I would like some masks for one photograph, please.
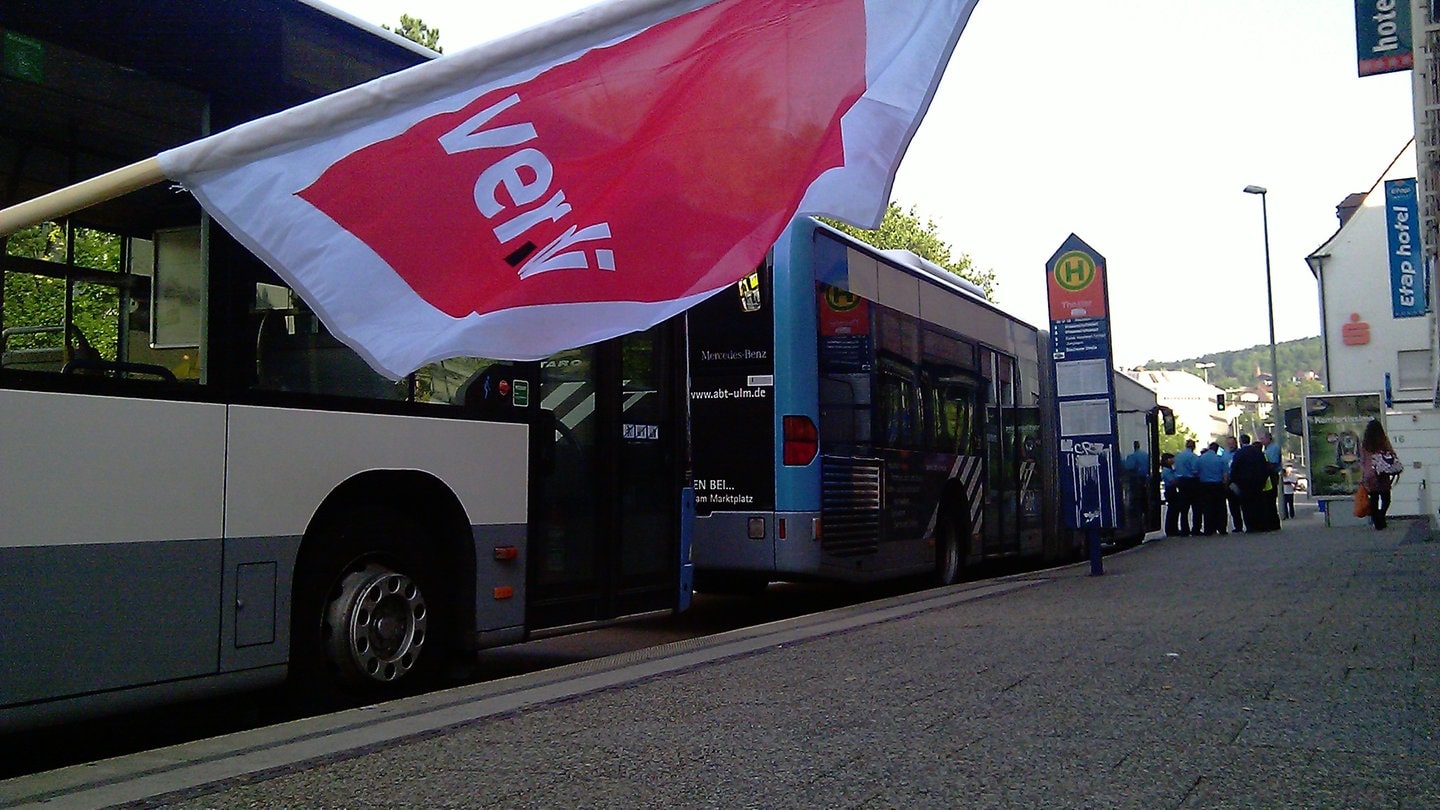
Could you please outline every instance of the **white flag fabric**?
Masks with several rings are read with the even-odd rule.
[[[820,214],[875,228],[886,210],[895,173],[977,0],[617,0],[490,44],[441,58],[160,154],[164,174],[188,187],[212,216],[295,288],[334,334],[394,379],[441,358],[470,355],[524,361],[653,326],[752,272],[784,227],[796,214]]]

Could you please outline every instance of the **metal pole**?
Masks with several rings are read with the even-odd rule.
[[[1268,317],[1269,325],[1270,354],[1272,373],[1272,420],[1276,426],[1272,437],[1276,443],[1283,464],[1284,439],[1285,435],[1284,414],[1279,393],[1280,385],[1280,377],[1277,360],[1275,329],[1273,289],[1271,273],[1270,247],[1268,233],[1268,214],[1267,199],[1268,193],[1262,191],[1260,195],[1262,202],[1262,220],[1264,240]]]

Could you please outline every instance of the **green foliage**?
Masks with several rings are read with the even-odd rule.
[[[439,44],[440,31],[437,27],[433,29],[428,26],[419,18],[405,14],[401,14],[398,28],[393,29],[388,26],[381,26],[438,53],[443,53],[443,49]]]
[[[64,326],[66,283],[62,278],[7,271],[4,275],[4,326]],[[71,324],[102,357],[113,360],[117,357],[120,296],[117,288],[107,285],[76,281],[72,290]],[[6,241],[5,252],[9,255],[55,263],[59,272],[66,261],[67,253],[64,229],[58,223],[48,222],[19,231]],[[86,269],[113,272],[120,271],[121,239],[117,235],[76,227],[74,235],[75,265]],[[63,348],[63,333],[58,331],[17,335],[7,340],[7,350]]]
[[[1198,440],[1197,436],[1193,430],[1186,426],[1177,418],[1176,423],[1176,431],[1174,435],[1168,435],[1161,431],[1159,435],[1159,453],[1177,453],[1184,449],[1186,440]]]
[[[1153,369],[1184,370],[1206,378],[1214,386],[1227,390],[1255,387],[1261,374],[1269,375],[1271,371],[1270,348],[1268,343],[1244,349],[1212,353],[1198,357],[1174,361],[1150,360],[1145,367]],[[1300,397],[1307,393],[1317,393],[1324,390],[1324,381],[1302,379],[1297,383],[1291,381],[1306,376],[1307,372],[1323,373],[1323,348],[1319,337],[1315,336],[1276,344],[1276,361],[1279,368],[1279,392],[1282,406],[1287,403],[1298,404]],[[1215,367],[1201,371],[1196,364],[1215,363]]]
[[[951,245],[940,236],[937,224],[931,219],[923,219],[913,206],[904,211],[897,203],[891,201],[880,227],[874,230],[864,230],[827,218],[821,218],[825,223],[879,249],[906,249],[977,285],[993,300],[997,287],[997,279],[993,269],[980,270],[975,268],[969,255],[962,253],[957,257],[953,257]]]

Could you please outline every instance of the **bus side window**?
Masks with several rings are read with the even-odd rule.
[[[879,385],[878,417],[882,432],[881,440],[884,447],[911,448],[915,446],[920,426],[918,393],[911,381],[892,373],[880,372]]]
[[[934,449],[939,451],[959,455],[973,455],[975,451],[973,431],[975,430],[974,419],[974,388],[950,384],[937,388],[938,412],[945,425],[945,444]]]
[[[871,438],[871,406],[868,374],[827,374],[820,378],[819,395],[821,443],[828,452],[858,452],[858,446],[870,444]]]
[[[0,368],[121,379],[199,381],[200,373],[198,339],[169,344],[154,340],[152,297],[156,255],[154,241],[81,226],[65,220],[30,226],[6,238],[0,260],[0,275],[3,279],[4,322],[0,326]],[[201,300],[200,295],[186,296],[190,323],[198,336]],[[198,231],[195,227],[193,255],[198,255]]]
[[[256,289],[255,314],[258,318],[256,345],[256,386],[262,389],[385,400],[402,400],[408,397],[407,383],[390,381],[369,366],[359,355],[332,335],[312,312],[289,290],[281,285],[258,283]]]

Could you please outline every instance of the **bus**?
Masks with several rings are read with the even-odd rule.
[[[314,694],[378,700],[433,681],[455,656],[524,639],[535,630],[686,607],[689,597],[681,338],[676,322],[531,364],[463,358],[433,364],[398,382],[383,378],[329,333],[300,298],[192,206],[186,225],[134,201],[107,211],[86,211],[9,236],[0,251],[4,290],[0,367],[0,727],[11,729],[290,679]]]
[[[0,692],[0,730],[293,680],[309,693],[365,700],[411,690],[469,651],[559,629],[684,607],[689,597],[683,331],[679,321],[528,364],[459,358],[428,366],[399,381],[386,380],[337,340],[285,283],[205,215],[190,195],[160,184],[0,238]],[[396,35],[337,16],[321,4],[281,0],[260,15],[237,3],[165,3],[165,37],[155,37],[155,14],[125,14],[119,3],[0,4],[0,206],[32,198],[208,134],[429,59],[434,53]]]
[[[990,304],[979,288],[907,251],[880,251],[812,219],[800,218],[787,227],[764,265],[732,290],[715,296],[688,312],[692,471],[697,503],[693,547],[698,589],[751,590],[773,580],[819,579],[864,582],[928,573],[939,584],[955,583],[967,566],[998,557],[1072,559],[1081,553],[1080,538],[1057,527],[1057,478],[1042,449],[1054,446],[1048,410],[1042,407],[1047,334]]]

